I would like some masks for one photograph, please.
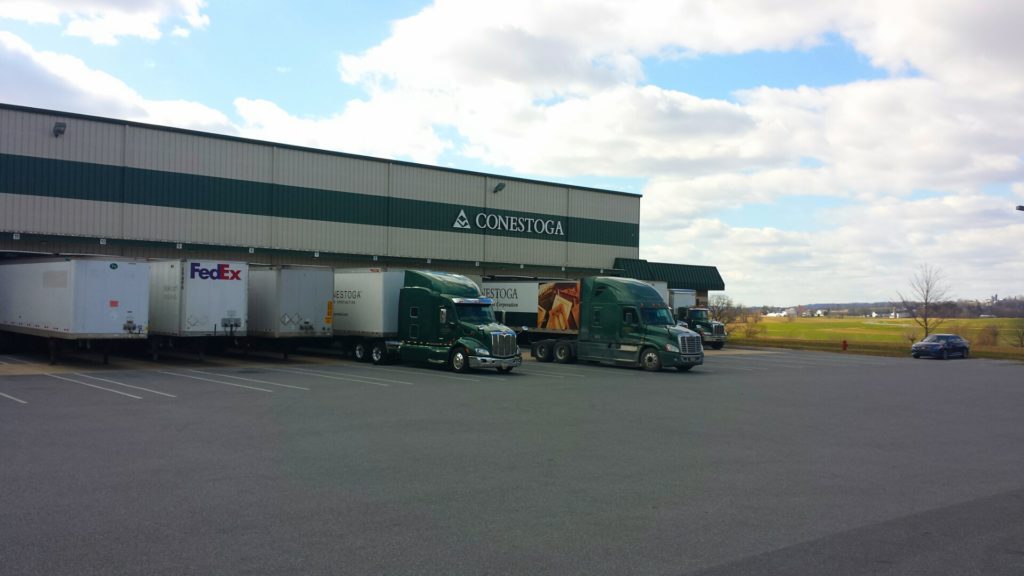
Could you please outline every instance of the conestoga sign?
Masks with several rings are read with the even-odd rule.
[[[495,230],[539,234],[565,236],[563,222],[559,220],[492,214],[484,212],[477,213],[473,220],[466,216],[465,210],[460,210],[452,228],[463,229],[473,229],[473,224],[479,229]]]

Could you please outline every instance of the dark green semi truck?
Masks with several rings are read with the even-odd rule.
[[[654,287],[642,281],[615,277],[588,277],[578,281],[560,280],[542,282],[534,281],[484,281],[484,293],[494,300],[499,316],[508,324],[522,327],[521,337],[530,339],[532,356],[541,362],[554,361],[564,363],[580,360],[613,365],[638,366],[653,371],[673,367],[683,372],[703,363],[704,354],[700,336],[691,330],[677,326],[668,305]]]
[[[494,368],[502,373],[521,365],[522,359],[515,332],[495,320],[491,299],[483,297],[478,286],[465,276],[450,273],[407,270],[354,270],[336,269],[335,276],[333,306],[333,333],[358,360],[382,364],[391,360],[446,365],[459,373],[474,368]]]

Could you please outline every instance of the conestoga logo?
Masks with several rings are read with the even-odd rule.
[[[464,210],[460,210],[460,212],[453,225],[453,228],[464,229],[471,229],[470,221],[469,221]]]
[[[452,228],[469,230],[473,229],[472,222],[479,229],[495,230],[550,235],[565,236],[563,222],[559,220],[491,214],[484,212],[477,213],[472,221],[467,216],[465,210],[460,210]]]

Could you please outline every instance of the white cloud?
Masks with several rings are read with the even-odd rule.
[[[327,118],[304,118],[293,116],[270,101],[239,98],[233,103],[243,121],[239,129],[241,135],[252,138],[374,156],[404,158],[421,162],[430,162],[451,144],[440,137],[419,117],[420,111],[414,106],[396,107],[386,99],[369,102],[354,100],[348,103],[343,113]]]
[[[829,301],[884,301],[896,298],[896,290],[905,290],[909,278],[918,264],[929,261],[944,271],[953,289],[951,297],[973,298],[992,293],[1019,292],[1024,263],[1019,257],[1020,238],[1024,237],[1024,223],[1005,202],[995,202],[987,196],[950,195],[926,200],[887,199],[876,203],[850,206],[822,215],[824,225],[821,231],[802,232],[765,228],[733,227],[717,219],[693,219],[671,230],[643,229],[642,257],[655,261],[716,265],[720,270],[730,296],[749,305],[790,305]]]
[[[65,23],[64,34],[86,38],[95,44],[116,45],[121,37],[137,37],[152,40],[162,38],[160,24],[169,19],[184,20],[190,27],[174,26],[172,34],[179,37],[187,37],[191,31],[205,28],[209,23],[209,17],[201,12],[206,3],[201,0],[13,0],[0,0],[0,18],[54,25]]]
[[[72,56],[36,51],[21,38],[8,32],[0,31],[0,69],[19,81],[0,83],[0,102],[105,116],[150,123],[230,134],[237,132],[224,114],[201,104],[177,100],[147,100],[120,80],[106,73],[89,68],[83,61]]]

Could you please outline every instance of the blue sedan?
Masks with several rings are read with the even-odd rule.
[[[969,355],[969,343],[964,339],[957,335],[951,334],[931,334],[921,341],[913,344],[911,349],[911,353],[914,358],[918,358],[922,356],[928,356],[934,358],[938,358],[947,359],[952,356],[958,356],[966,359]]]

